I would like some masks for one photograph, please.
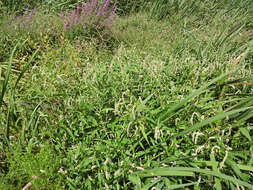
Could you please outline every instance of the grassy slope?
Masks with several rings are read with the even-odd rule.
[[[15,92],[15,100],[11,90],[18,75],[13,68],[7,92],[4,99],[7,104],[0,107],[0,128],[1,162],[0,189],[21,189],[29,182],[33,182],[33,189],[84,189],[89,188],[101,189],[107,187],[114,189],[130,189],[134,187],[141,189],[151,184],[160,189],[171,185],[198,181],[205,182],[199,185],[193,184],[195,188],[211,189],[214,185],[232,189],[237,186],[219,176],[215,178],[210,175],[199,175],[198,171],[194,173],[184,171],[178,174],[182,177],[175,177],[176,172],[163,172],[159,169],[152,171],[154,175],[171,177],[145,178],[141,172],[132,175],[129,183],[129,175],[136,171],[151,168],[176,166],[208,168],[233,176],[242,181],[250,183],[252,178],[252,143],[252,121],[237,122],[244,113],[250,116],[251,112],[239,112],[227,117],[214,120],[196,131],[191,131],[182,137],[172,138],[197,123],[219,114],[223,114],[239,102],[248,99],[246,107],[252,106],[252,71],[252,54],[239,58],[247,49],[247,43],[251,37],[246,29],[237,27],[241,16],[232,18],[221,11],[215,15],[211,21],[200,20],[196,23],[194,16],[182,19],[179,13],[164,21],[151,20],[146,14],[138,14],[121,18],[113,32],[114,37],[121,43],[111,52],[105,49],[98,51],[92,41],[76,46],[67,40],[60,45],[50,45],[41,52],[35,63],[22,78]],[[216,77],[235,68],[235,64],[240,64],[240,69],[211,85],[197,97],[191,99],[181,107],[171,111],[171,107]],[[222,85],[228,81],[248,77],[250,81],[227,85]],[[10,131],[9,149],[4,136],[8,127]],[[3,62],[0,69],[6,74],[7,64]]]

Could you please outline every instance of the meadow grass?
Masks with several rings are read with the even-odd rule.
[[[226,1],[206,3],[174,0],[166,9],[163,1],[149,1],[141,7],[136,5],[141,11],[134,12],[135,8],[130,9],[125,1],[121,1],[120,14],[125,6],[133,12],[118,18],[115,26],[106,30],[106,37],[101,37],[102,31],[92,29],[85,33],[81,32],[72,37],[61,31],[62,24],[56,18],[58,12],[46,13],[46,5],[42,10],[38,10],[39,18],[56,26],[55,30],[39,31],[14,31],[6,34],[6,22],[12,15],[1,16],[0,36],[0,189],[164,189],[253,189],[253,122],[253,73],[253,50],[251,14],[253,3],[240,1],[233,5]],[[167,10],[167,17],[162,13]]]

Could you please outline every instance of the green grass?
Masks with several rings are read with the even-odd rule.
[[[42,34],[38,32],[16,33],[5,33],[5,20],[8,16],[1,17],[0,36],[0,189],[21,189],[31,182],[31,189],[189,189],[252,189],[253,157],[253,69],[253,30],[251,21],[253,4],[248,1],[238,1],[233,5],[229,2],[216,3],[212,0],[209,4],[173,1],[167,10],[169,14],[165,18],[159,11],[164,10],[163,2],[158,1],[162,4],[146,3],[140,12],[120,17],[116,26],[112,28],[107,39],[88,36],[80,36],[74,40],[61,34],[56,36],[52,33]],[[54,18],[54,12],[47,14],[41,14],[41,19]]]

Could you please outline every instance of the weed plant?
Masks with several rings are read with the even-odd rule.
[[[56,12],[48,12],[45,5],[35,10],[20,10],[17,18],[12,14],[1,16],[0,36],[0,189],[164,189],[253,189],[252,179],[253,167],[253,122],[253,72],[253,49],[251,15],[253,4],[249,1],[240,0],[236,1],[169,1],[170,6],[164,7],[165,1],[149,1],[144,4],[134,4],[142,11],[121,17],[114,22],[105,22],[111,15],[116,18],[114,1],[94,1],[83,3],[68,1],[69,9]],[[135,3],[131,1],[121,1],[124,10],[123,3]],[[168,14],[164,15],[160,10],[166,10]],[[55,7],[63,6],[57,1]],[[47,27],[41,27],[44,21]],[[87,15],[93,5],[91,13]]]

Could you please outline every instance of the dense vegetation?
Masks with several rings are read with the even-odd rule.
[[[1,0],[0,5],[0,158],[0,189],[150,189],[253,189],[253,33],[253,0],[147,0],[124,0],[114,1],[104,0],[80,1],[46,0]]]

